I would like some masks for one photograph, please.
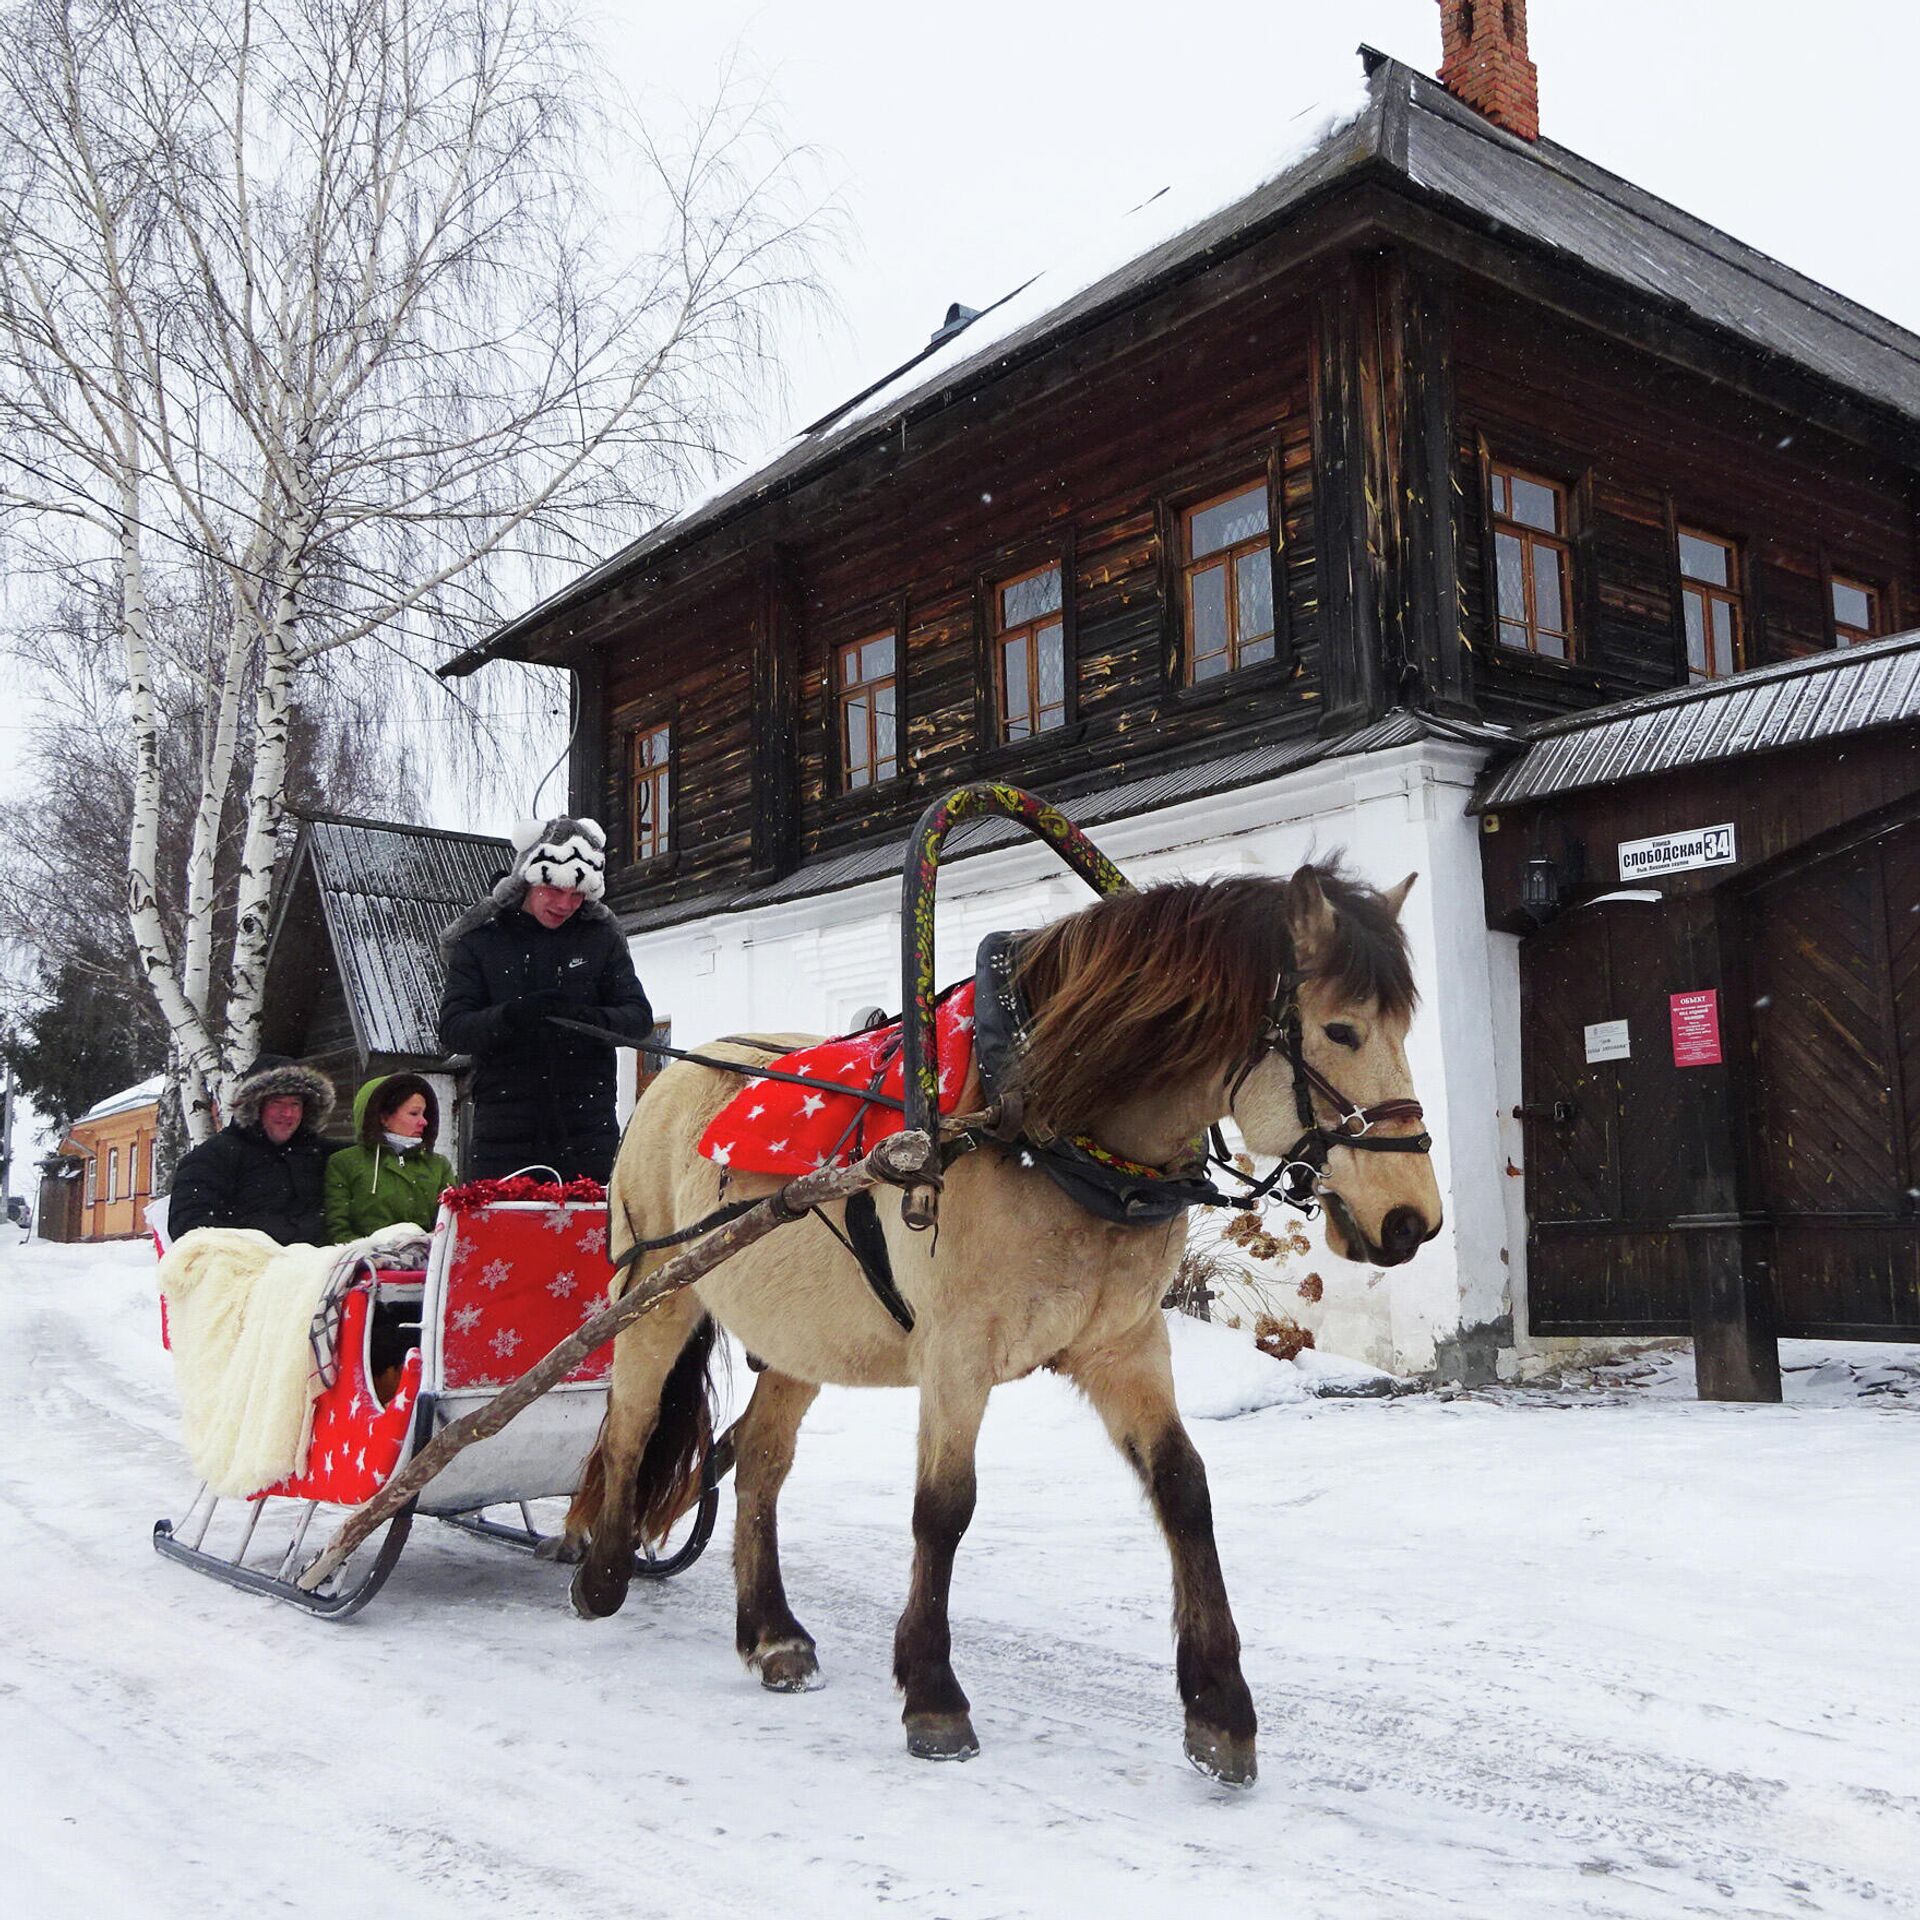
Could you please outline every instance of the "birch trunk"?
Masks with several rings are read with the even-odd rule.
[[[288,565],[265,642],[253,724],[253,762],[247,809],[247,833],[239,875],[232,971],[226,1021],[235,1069],[243,1072],[259,1051],[264,999],[267,943],[274,882],[281,851],[280,831],[285,815],[288,736],[291,719],[292,663],[303,564],[296,550]]]
[[[207,1097],[207,1078],[220,1070],[220,1056],[203,1019],[181,987],[160,907],[157,870],[161,796],[159,724],[153,682],[153,641],[140,540],[140,500],[137,485],[129,480],[122,489],[119,547],[120,629],[125,653],[133,754],[133,800],[128,855],[128,916],[140,962],[171,1033],[188,1084],[183,1089],[183,1124],[195,1144],[211,1135],[214,1118]]]

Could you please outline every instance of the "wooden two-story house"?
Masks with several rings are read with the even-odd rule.
[[[1445,1233],[1389,1278],[1319,1262],[1318,1338],[1400,1369],[1480,1376],[1524,1333],[1518,932],[1487,926],[1474,783],[1518,728],[1887,634],[1920,618],[1920,340],[1540,136],[1524,8],[1445,0],[1442,82],[1366,49],[1352,96],[1275,133],[1269,176],[1226,204],[1149,201],[1070,271],[1043,275],[978,314],[956,305],[919,356],[801,433],[768,463],[661,525],[452,664],[461,673],[501,656],[569,666],[578,679],[571,803],[607,822],[620,862],[609,883],[652,998],[682,1040],[742,1027],[845,1028],[865,1006],[898,1004],[896,894],[904,834],[931,795],[989,773],[1057,797],[1135,877],[1291,868],[1334,849],[1382,884],[1421,871],[1406,912],[1426,1001],[1411,1047],[1449,1201]],[[1080,898],[1048,856],[986,828],[943,876],[942,965],[957,976],[984,931],[1052,916]]]

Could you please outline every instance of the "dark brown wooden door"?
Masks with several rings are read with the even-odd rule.
[[[1687,1325],[1687,1300],[1677,1264],[1667,1258],[1666,1222],[1684,1206],[1669,1119],[1659,1117],[1670,1096],[1662,945],[1654,906],[1621,901],[1578,910],[1526,941],[1522,955],[1524,1173],[1529,1221],[1528,1292],[1530,1326],[1539,1334],[1675,1331]],[[1630,1052],[1626,1059],[1589,1061],[1587,1028],[1621,1020],[1627,1024]]]
[[[1920,876],[1920,822],[1909,821],[1756,889],[1749,902],[1760,1157],[1764,1205],[1774,1221],[1777,1306],[1782,1334],[1911,1337],[1920,1326]]]

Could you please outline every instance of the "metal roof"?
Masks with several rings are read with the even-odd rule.
[[[1483,779],[1470,810],[1484,812],[1679,769],[1857,735],[1868,731],[1920,720],[1920,630],[1851,648],[1815,655],[1696,686],[1641,698],[1527,729],[1519,736],[1522,752]]]
[[[445,971],[437,942],[441,929],[484,895],[514,855],[506,839],[375,822],[316,817],[305,824],[301,845],[311,865],[354,1025],[363,1051],[433,1059],[444,1055],[435,1030]]]
[[[1496,127],[1422,74],[1370,49],[1362,49],[1368,71],[1362,109],[1258,186],[1082,285],[1066,274],[1058,303],[1044,300],[1049,277],[1042,275],[802,432],[774,457],[653,529],[441,669],[450,674],[470,672],[617,577],[683,546],[900,429],[909,418],[938,411],[1073,333],[1266,236],[1331,189],[1364,174],[1381,177],[1510,243],[1518,239],[1629,290],[1638,300],[1688,316],[1915,425],[1920,425],[1920,337],[1549,140],[1525,141]]]
[[[1088,827],[1139,815],[1185,801],[1225,793],[1311,765],[1410,744],[1431,737],[1453,737],[1481,745],[1504,744],[1509,737],[1505,729],[1445,722],[1398,708],[1381,719],[1339,738],[1297,737],[1244,748],[1200,762],[1077,793],[1070,783],[1047,793],[1079,826]],[[805,866],[776,880],[704,904],[706,911],[733,911],[782,903],[900,874],[909,842],[903,837],[858,847]],[[964,823],[947,843],[947,860],[1018,843],[1028,837],[1010,821],[990,819]],[[651,917],[630,923],[630,932],[659,922]]]

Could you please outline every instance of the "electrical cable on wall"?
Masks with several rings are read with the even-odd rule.
[[[528,810],[529,817],[541,817],[541,796],[546,785],[570,756],[580,721],[580,706],[577,674],[568,669],[568,702],[569,724],[566,739],[560,753],[542,775],[532,792]]]

